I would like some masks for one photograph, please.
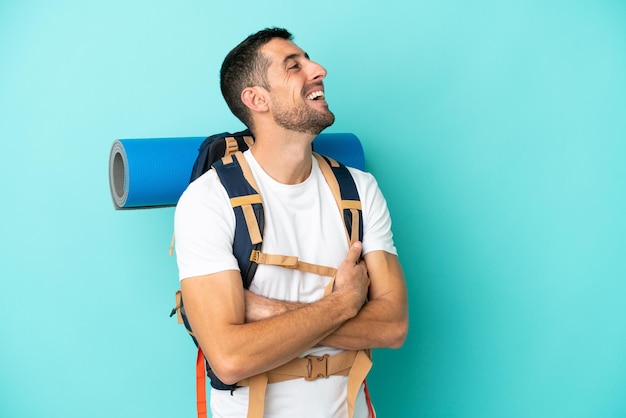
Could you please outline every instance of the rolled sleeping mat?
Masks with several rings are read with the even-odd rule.
[[[120,139],[113,142],[109,159],[109,179],[111,195],[116,209],[141,209],[174,206],[189,183],[192,168],[198,155],[198,148],[206,137],[179,137],[177,138],[154,138]],[[348,166],[364,170],[364,152],[359,139],[353,133],[323,133],[314,138],[313,147],[316,152],[334,159]]]
[[[357,136],[351,133],[321,133],[313,140],[313,147],[314,151],[338,161],[347,166],[361,170],[365,170],[364,150]]]

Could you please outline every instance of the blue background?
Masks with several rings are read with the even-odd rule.
[[[411,324],[407,342],[401,350],[377,350],[370,385],[380,417],[626,417],[626,256],[626,165],[626,4],[619,0],[507,1],[284,1],[5,1],[0,1],[0,176],[2,195],[0,309],[0,417],[194,417],[194,348],[181,327],[168,317],[178,285],[175,259],[167,256],[174,209],[115,211],[108,191],[108,154],[116,138],[196,136],[240,128],[219,95],[217,73],[225,53],[252,31],[272,25],[288,27],[311,56],[328,68],[327,96],[338,121],[328,132],[355,132],[365,147],[367,169],[377,175],[393,216],[396,241],[409,283]]]

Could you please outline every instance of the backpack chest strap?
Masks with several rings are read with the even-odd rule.
[[[253,263],[279,266],[284,268],[293,269],[309,273],[330,277],[331,279],[327,285],[324,292],[324,296],[329,295],[332,291],[334,283],[334,279],[337,273],[337,269],[335,268],[316,264],[308,263],[300,261],[296,256],[288,256],[263,253],[257,250],[253,250],[251,254],[250,259]]]
[[[301,271],[320,275],[330,277],[334,277],[337,272],[336,268],[315,264],[303,262],[299,260],[297,256],[289,256],[263,253],[257,250],[253,250],[250,257],[250,261],[258,264],[262,264],[278,266],[290,269],[295,269]]]

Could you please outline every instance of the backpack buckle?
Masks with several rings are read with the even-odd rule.
[[[254,263],[259,264],[261,254],[260,251],[256,250],[252,250],[249,260]]]
[[[312,381],[318,378],[328,378],[328,359],[329,355],[327,354],[322,356],[318,356],[308,355],[304,357],[308,360],[308,367],[309,375],[304,377],[306,381]]]

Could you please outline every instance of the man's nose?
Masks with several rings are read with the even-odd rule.
[[[327,72],[325,68],[316,62],[312,61],[310,61],[310,75],[311,79],[316,80],[321,80],[325,78],[327,74]]]

